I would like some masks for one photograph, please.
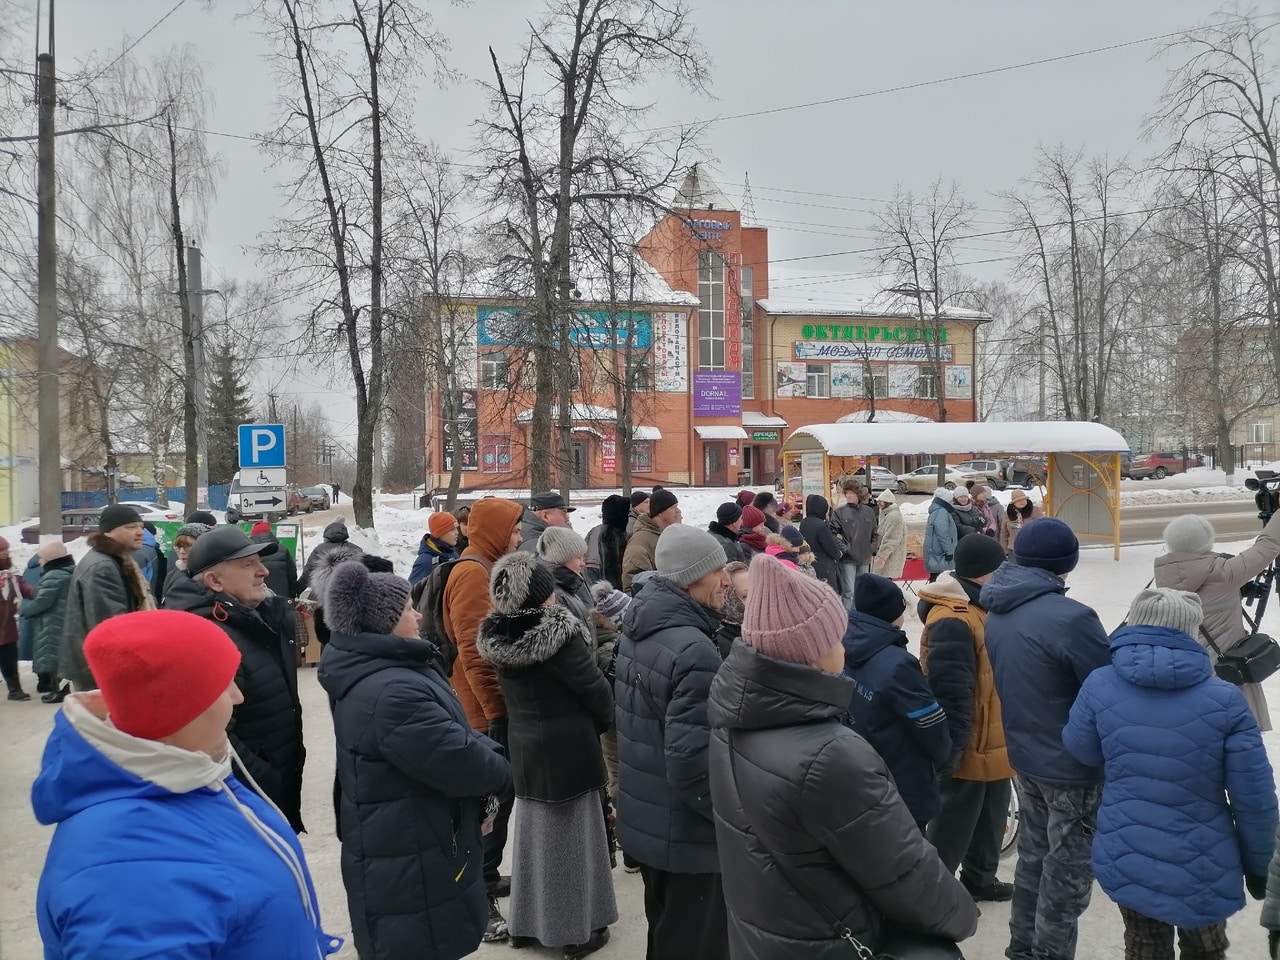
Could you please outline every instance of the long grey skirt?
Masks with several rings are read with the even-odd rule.
[[[508,914],[508,930],[513,937],[533,937],[545,946],[557,947],[586,942],[594,930],[612,925],[618,918],[600,795],[594,791],[572,801],[550,803],[518,798],[512,817],[513,842],[510,904]]]

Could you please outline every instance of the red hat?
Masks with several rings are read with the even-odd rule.
[[[750,530],[766,522],[766,516],[763,511],[756,507],[750,505],[743,508],[742,515],[742,529]]]
[[[254,535],[271,532],[271,527],[269,523],[265,521],[259,520],[253,524],[250,533]]]
[[[209,708],[232,682],[240,662],[240,652],[227,634],[213,623],[189,613],[170,610],[149,610],[115,616],[97,625],[85,639],[84,654],[93,677],[97,681],[113,724],[121,731],[142,739],[159,740],[178,732]]]
[[[428,530],[431,536],[441,538],[457,527],[457,519],[451,514],[443,510],[431,513],[428,519]]]
[[[736,496],[736,502],[741,506],[745,506],[751,504],[754,500],[755,494],[753,491],[746,489],[741,489]]]

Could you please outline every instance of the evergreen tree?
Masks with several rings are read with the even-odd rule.
[[[245,364],[235,353],[229,341],[213,345],[209,358],[209,376],[207,396],[207,428],[208,474],[210,484],[229,483],[238,467],[238,426],[253,421],[252,402],[245,376]]]

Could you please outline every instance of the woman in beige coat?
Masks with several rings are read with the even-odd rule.
[[[1041,506],[1031,501],[1024,490],[1016,489],[1011,492],[1011,501],[1006,510],[1004,523],[1000,524],[998,538],[1007,555],[1012,554],[1012,544],[1019,530],[1027,523],[1045,515]]]
[[[1280,552],[1280,527],[1275,519],[1269,522],[1254,544],[1235,557],[1213,552],[1215,531],[1208,521],[1197,515],[1185,515],[1170,521],[1163,533],[1167,553],[1155,559],[1154,578],[1156,586],[1173,588],[1198,593],[1204,610],[1203,628],[1221,651],[1226,652],[1250,634],[1243,620],[1240,589],[1269,565]],[[1246,684],[1239,687],[1262,730],[1271,730],[1269,711],[1261,686],[1257,684]],[[1208,650],[1208,644],[1203,633],[1196,638]]]
[[[902,577],[906,556],[906,527],[893,491],[887,490],[877,496],[878,508],[880,512],[877,529],[878,539],[878,546],[873,562],[873,572],[890,579],[896,579]]]

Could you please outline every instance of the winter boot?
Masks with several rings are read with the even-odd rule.
[[[11,701],[28,701],[32,698],[26,693],[22,689],[19,677],[15,675],[11,676],[5,676],[5,682],[8,688],[8,695],[7,699]]]

